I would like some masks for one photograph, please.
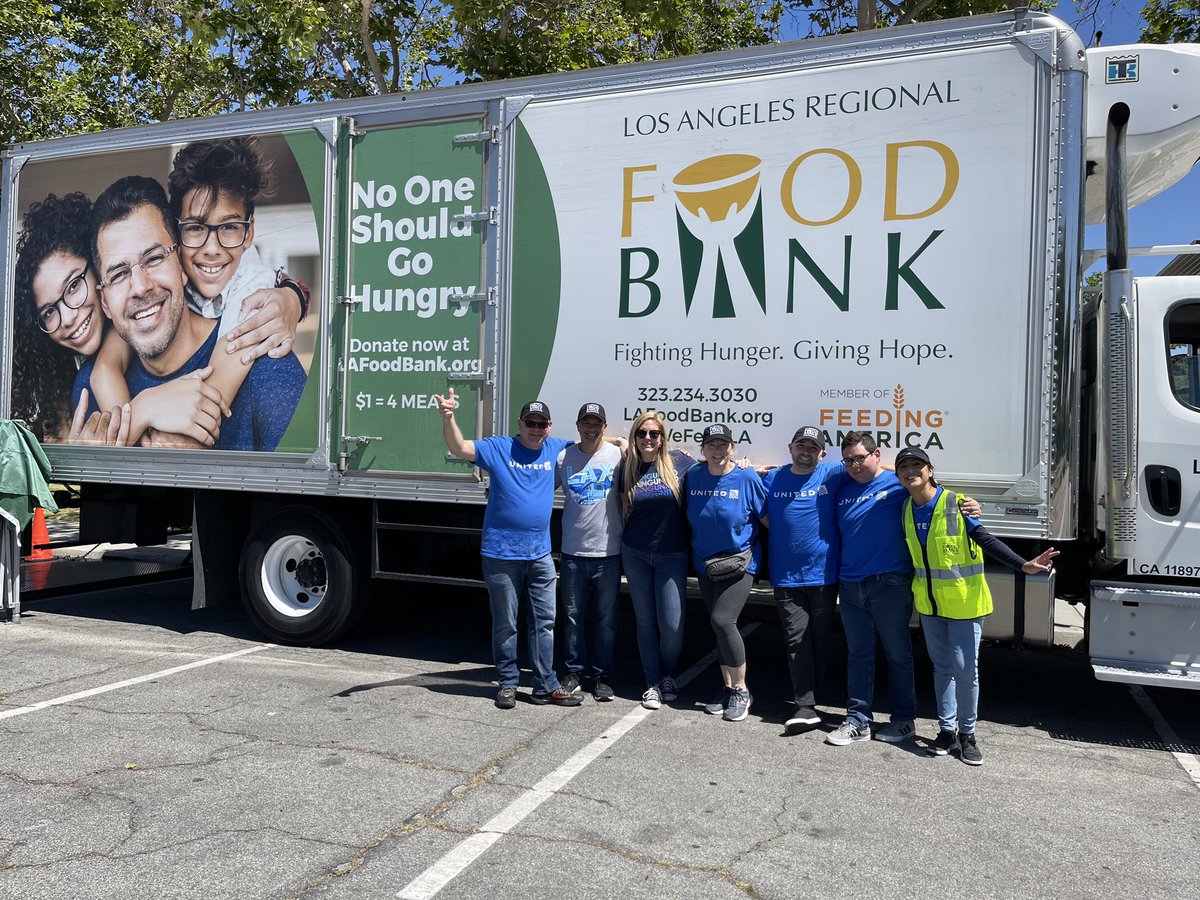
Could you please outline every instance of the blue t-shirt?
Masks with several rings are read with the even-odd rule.
[[[736,468],[724,475],[714,477],[702,463],[689,469],[685,481],[686,513],[692,532],[693,564],[698,572],[704,573],[704,560],[709,557],[754,548],[747,572],[757,572],[762,550],[757,540],[760,519],[766,512],[766,493],[761,480],[753,469]]]
[[[849,582],[856,582],[873,575],[891,573],[912,575],[913,566],[904,538],[902,522],[903,503],[909,497],[893,471],[883,470],[865,486],[850,478],[837,496],[837,515],[841,541],[839,580]]]
[[[222,419],[220,435],[212,449],[271,451],[276,448],[290,422],[305,385],[306,373],[294,353],[275,360],[265,355],[255,361],[230,405],[232,416]],[[132,357],[125,378],[132,398],[145,390],[164,384],[207,366],[218,341],[218,324],[214,322],[209,337],[192,356],[176,371],[164,377],[157,376],[147,371],[136,356]]]
[[[88,415],[99,410],[94,394],[90,386],[90,377],[94,366],[95,356],[87,358],[80,366],[73,383],[71,398],[70,414],[73,416],[84,388],[88,388],[89,396]]]
[[[921,546],[925,545],[935,506],[944,490],[941,486],[937,486],[934,497],[927,503],[919,506],[915,501],[912,505],[912,512],[914,527]],[[969,534],[981,525],[980,520],[971,517],[963,513],[963,518],[966,524],[966,530]]]
[[[642,462],[634,489],[632,506],[623,531],[622,543],[630,548],[651,553],[682,553],[688,550],[686,521],[682,505],[660,478],[655,464]],[[697,463],[681,452],[673,450],[669,452],[682,490],[685,475]],[[624,491],[624,473],[623,468],[617,485]],[[628,452],[637,452],[631,448]]]
[[[770,525],[768,542],[771,583],[776,587],[799,587],[835,584],[838,580],[840,542],[835,513],[835,500],[841,488],[852,479],[841,462],[819,462],[811,474],[795,474],[789,466],[774,469],[765,475],[766,509]]]
[[[548,436],[539,450],[530,450],[512,436],[494,436],[474,441],[477,466],[490,474],[491,481],[483,526],[482,555],[490,558],[516,560],[536,560],[550,553],[551,547],[549,528],[555,489],[555,464],[558,454],[572,442]]]

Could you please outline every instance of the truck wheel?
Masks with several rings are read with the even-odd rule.
[[[324,515],[309,508],[292,507],[280,511],[252,530],[243,549],[240,571],[243,600],[251,619],[271,640],[292,645],[320,645],[333,641],[353,627],[365,611],[368,598],[353,563],[354,556],[338,528]]]

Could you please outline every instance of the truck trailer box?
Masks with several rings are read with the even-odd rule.
[[[447,455],[433,395],[455,391],[467,437],[510,433],[524,401],[548,402],[562,436],[581,402],[603,403],[614,435],[644,409],[660,411],[673,444],[695,452],[703,425],[723,421],[754,464],[781,464],[796,427],[816,424],[835,453],[846,432],[869,431],[889,458],[902,446],[927,448],[944,483],[981,500],[990,531],[1029,542],[1102,540],[1105,523],[1080,524],[1095,508],[1107,444],[1085,454],[1081,387],[1086,372],[1081,299],[1088,56],[1071,30],[1047,16],[1017,12],[644,64],[178,122],[11,147],[3,156],[3,411],[39,429],[58,478],[72,483],[128,485],[133,505],[146,486],[195,491],[203,585],[240,562],[241,588],[258,623],[278,639],[329,640],[355,619],[361,571],[413,581],[476,578],[471,552],[488,486],[478,470]],[[72,444],[71,415],[95,376],[99,338],[120,333],[157,390],[221,353],[229,321],[196,319],[206,275],[189,251],[148,232],[121,249],[126,267],[164,249],[164,307],[210,338],[183,367],[164,373],[135,345],[157,315],[150,306],[115,302],[101,258],[83,315],[61,312],[72,327],[47,336],[22,285],[23,223],[36,204],[77,191],[93,202],[127,175],[168,183],[189,147],[254,137],[269,189],[254,208],[252,254],[263,281],[278,272],[308,286],[307,313],[285,358],[254,363],[214,449],[166,449],[154,424],[134,447]],[[1002,632],[1048,615],[1041,609],[1005,617]]]

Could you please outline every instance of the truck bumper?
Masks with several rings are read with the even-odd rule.
[[[1200,689],[1200,593],[1183,586],[1112,582],[1092,582],[1091,592],[1089,640],[1092,665],[1097,679],[1136,684]]]

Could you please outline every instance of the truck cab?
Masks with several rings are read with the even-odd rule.
[[[1193,274],[1134,277],[1128,267],[1129,252],[1190,253],[1200,245],[1129,250],[1125,246],[1124,211],[1180,181],[1200,155],[1200,58],[1196,47],[1135,46],[1089,49],[1087,221],[1108,220],[1107,270],[1102,291],[1085,316],[1094,327],[1082,328],[1085,364],[1083,417],[1099,426],[1094,447],[1084,447],[1084,485],[1092,493],[1081,531],[1094,539],[1095,567],[1109,566],[1110,576],[1090,582],[1090,636],[1092,665],[1099,679],[1200,688],[1200,659],[1195,638],[1200,631],[1200,439],[1200,278]],[[1095,391],[1089,391],[1086,360],[1093,360]],[[1200,267],[1179,262],[1167,269],[1200,271]],[[1179,258],[1200,263],[1200,256]]]

